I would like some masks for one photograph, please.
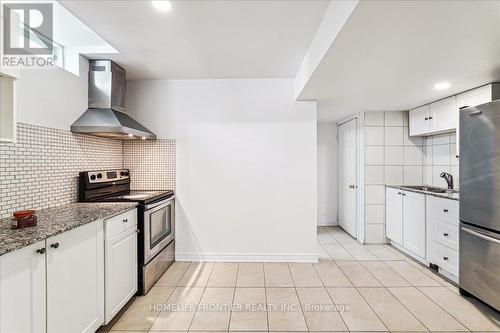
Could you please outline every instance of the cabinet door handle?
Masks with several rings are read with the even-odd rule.
[[[448,213],[448,209],[446,209],[442,210],[446,213]]]
[[[443,257],[443,258],[446,262],[449,258],[447,257]]]
[[[56,243],[50,245],[50,247],[55,249],[59,248],[59,244],[60,245],[57,241]]]
[[[430,115],[428,119],[431,120],[434,118],[431,116]]]
[[[450,235],[447,233],[443,233],[444,236],[447,237]]]
[[[128,219],[123,219],[122,223],[123,222],[124,223],[128,223]]]
[[[401,195],[403,193],[399,192],[398,191],[398,195]]]
[[[45,248],[40,248],[42,249],[38,249],[35,251],[39,254],[45,254],[46,250]]]
[[[425,120],[429,120],[429,118],[427,117],[425,117]]]
[[[404,196],[406,196],[406,194],[404,193],[401,194]]]

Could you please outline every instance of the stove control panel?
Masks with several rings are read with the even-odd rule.
[[[87,172],[88,179],[90,183],[97,183],[110,182],[127,179],[129,178],[129,170],[127,169],[121,169],[117,170],[113,170],[93,171]]]

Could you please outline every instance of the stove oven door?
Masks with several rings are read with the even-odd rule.
[[[152,259],[174,239],[175,229],[175,197],[171,197],[167,199],[159,202],[149,204],[145,206],[144,215],[144,264],[146,264]]]

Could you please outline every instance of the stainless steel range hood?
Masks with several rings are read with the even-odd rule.
[[[118,139],[156,139],[156,135],[138,122],[125,113],[124,105],[126,92],[126,75],[125,70],[110,60],[91,60],[89,63],[89,99],[88,97],[89,108],[82,116],[75,121],[71,127],[71,132],[81,133]]]

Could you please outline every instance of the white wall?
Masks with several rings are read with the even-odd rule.
[[[333,225],[337,225],[337,198],[338,158],[337,124],[330,122],[318,122],[317,133],[318,175],[318,226]]]
[[[316,261],[317,182],[316,129],[316,104],[312,102],[295,102],[293,79],[247,79],[241,80],[215,80],[129,81],[127,106],[129,113],[162,138],[176,138],[177,199],[176,252],[178,260],[206,259],[210,260],[287,261]]]
[[[17,88],[17,122],[26,123],[41,126],[69,130],[71,125],[88,107],[88,61],[84,58],[80,56],[80,77],[59,68],[49,69],[37,69],[21,70]]]

